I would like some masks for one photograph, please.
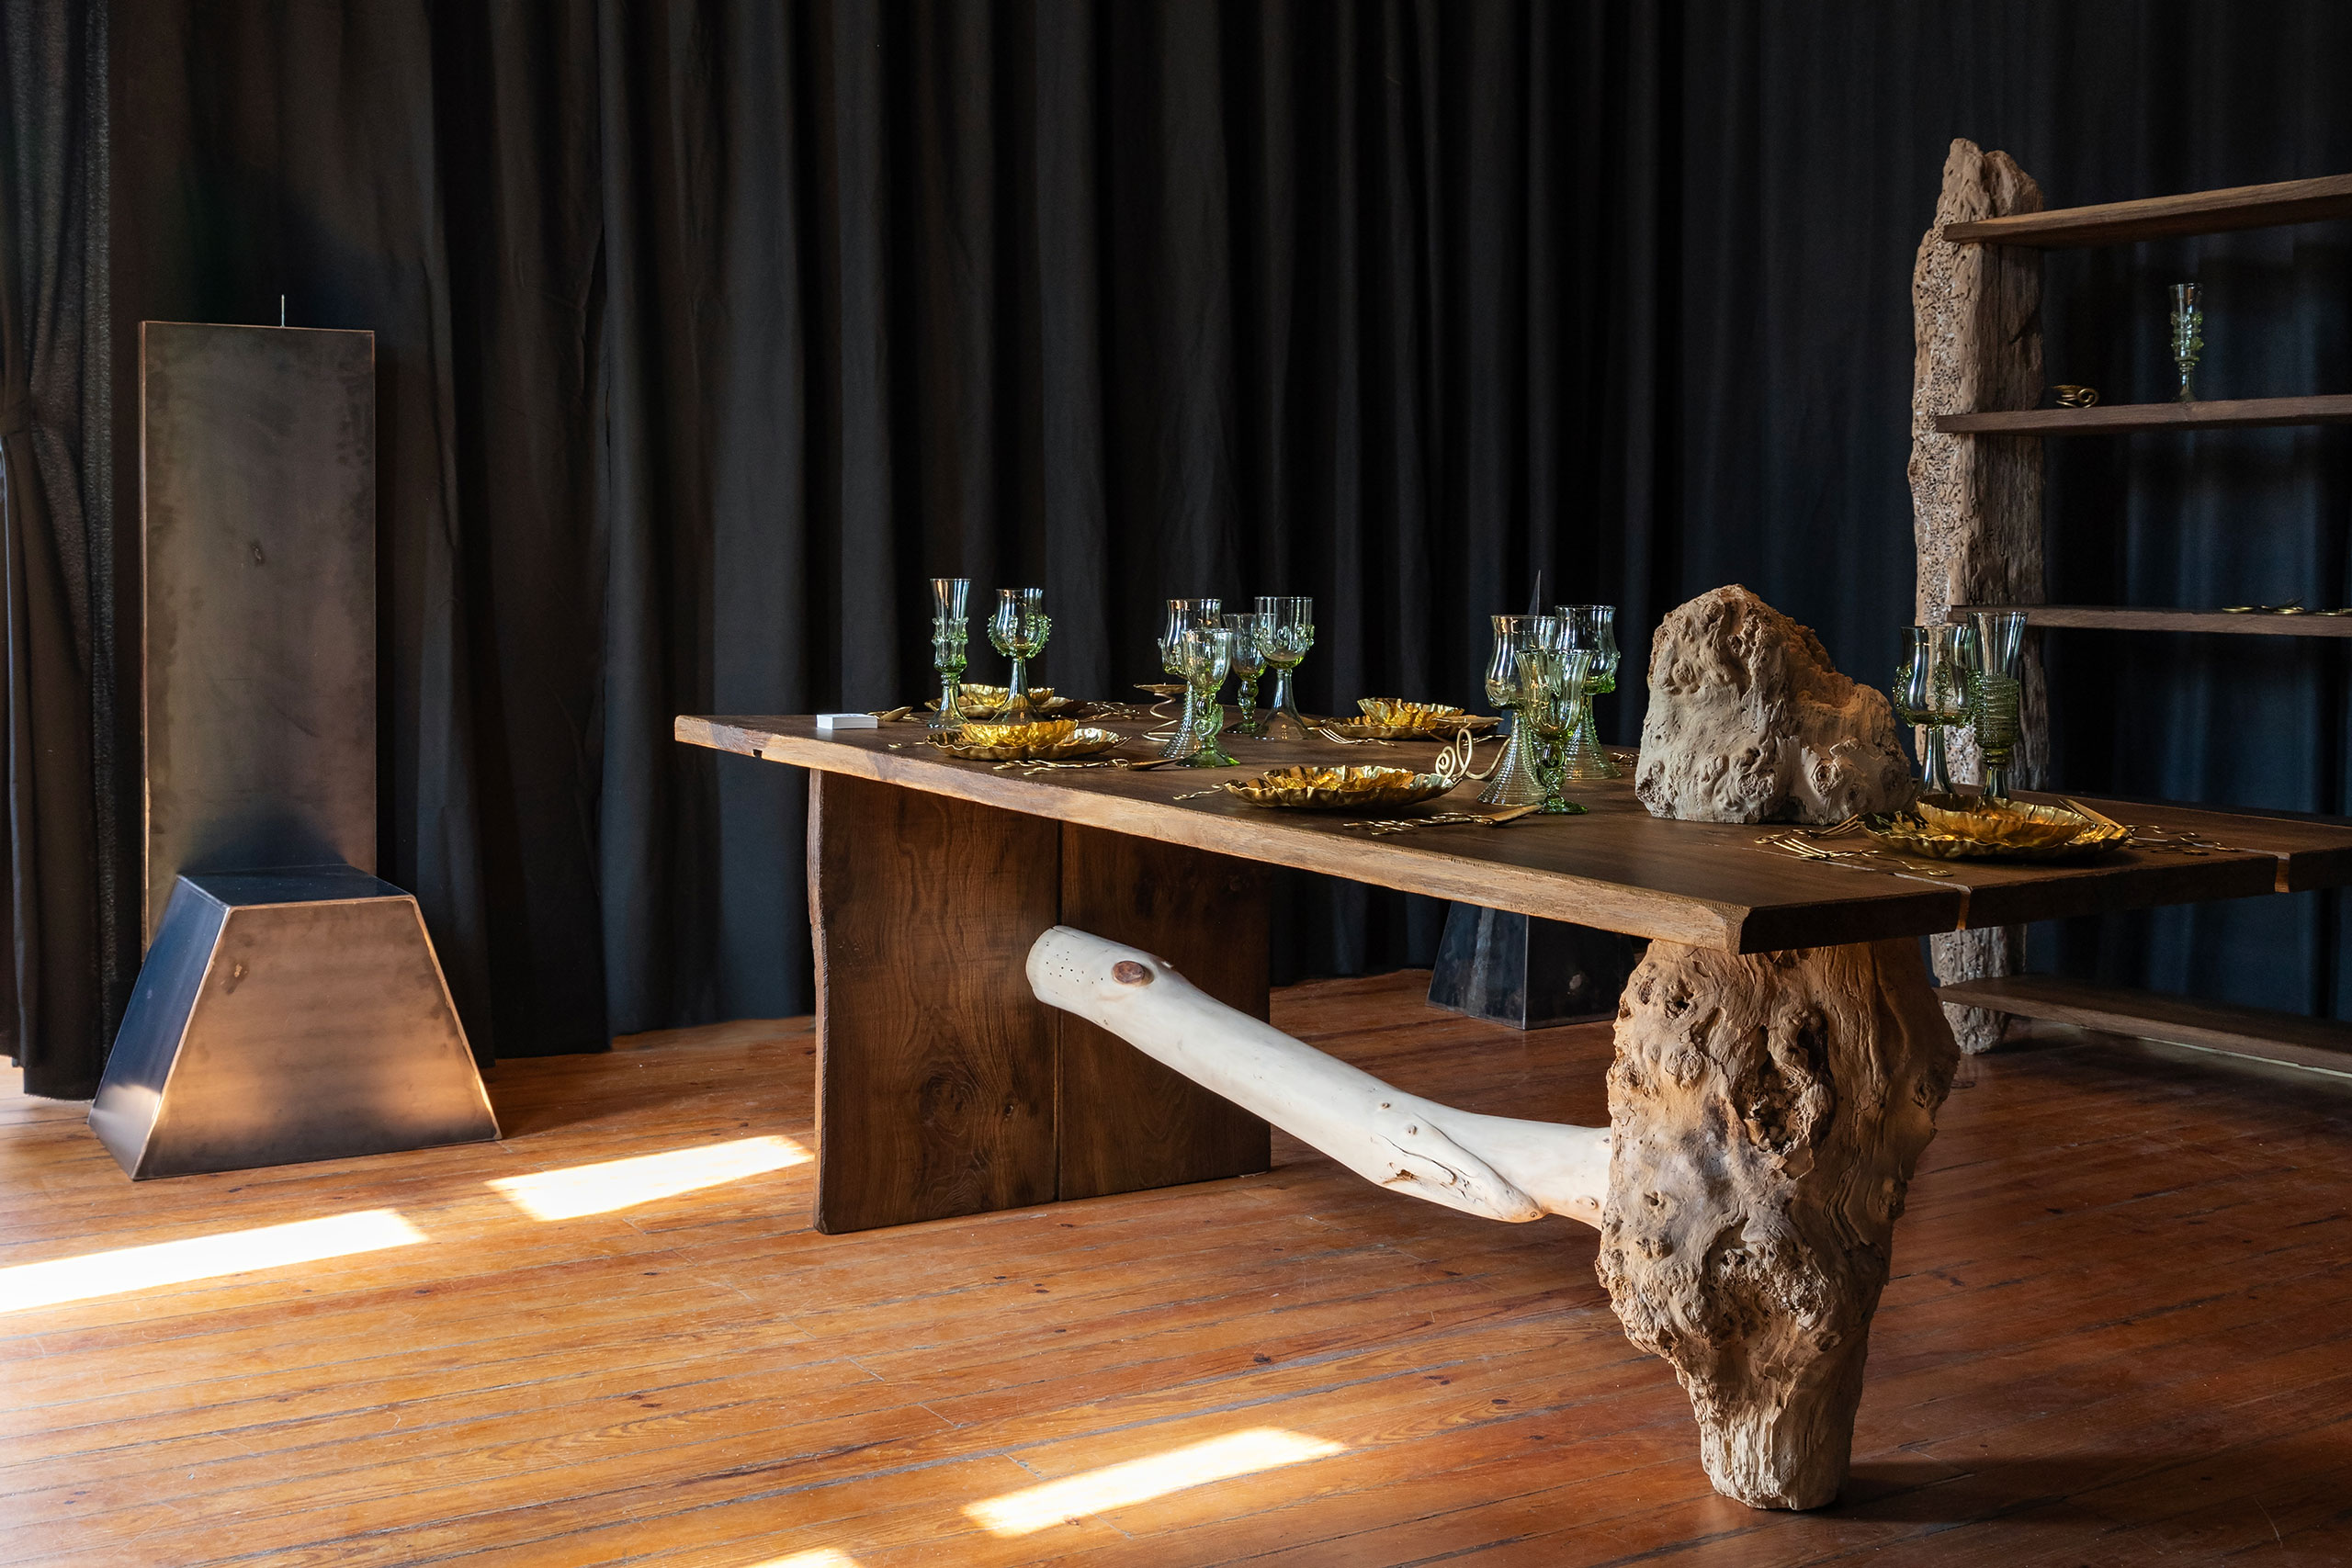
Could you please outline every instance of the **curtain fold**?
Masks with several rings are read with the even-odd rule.
[[[1057,626],[1039,678],[1088,695],[1148,679],[1164,597],[1307,592],[1320,612],[1301,696],[1326,710],[1380,693],[1477,703],[1490,615],[1544,600],[1617,602],[1628,676],[1601,716],[1613,739],[1637,732],[1649,628],[1692,592],[1739,580],[1819,631],[1843,669],[1882,680],[1908,607],[1909,268],[1951,136],[2007,149],[2064,204],[2352,168],[2352,12],[2323,0],[1747,4],[1747,0],[352,0],[288,7],[275,0],[0,0],[9,30],[6,237],[7,407],[11,916],[18,1052],[86,1085],[137,953],[115,886],[136,888],[138,745],[136,514],[135,408],[62,368],[94,360],[127,390],[140,319],[275,321],[375,329],[379,356],[383,865],[419,895],[478,1048],[500,1055],[600,1048],[613,1032],[809,1007],[800,781],[789,771],[674,745],[673,715],[877,707],[930,694],[925,578],[1046,587]],[[2351,599],[2352,455],[2340,430],[2054,445],[2050,467],[2052,597],[2151,603]],[[2049,647],[2061,774],[2071,787],[2352,811],[2345,649],[2060,636]],[[2242,395],[2352,385],[2352,243],[2340,223],[2117,252],[2053,254],[2045,311],[2052,374],[2122,398],[2160,394],[2162,283],[2192,273],[2208,284],[2211,386]],[[2322,1010],[2352,1005],[2341,901],[2330,895],[2154,914],[2041,932],[2045,957],[2072,971]],[[1281,882],[1275,972],[1295,978],[1428,959],[1442,906],[1303,875]],[[110,82],[113,174],[91,186],[71,114],[51,83]],[[17,46],[36,20],[89,14],[139,48],[92,64]],[[70,277],[95,264],[114,339],[77,327]]]
[[[99,940],[99,806],[93,726],[109,694],[95,683],[94,641],[108,632],[94,613],[93,584],[105,588],[106,552],[92,536],[107,518],[104,491],[87,481],[105,468],[105,378],[91,372],[105,354],[103,301],[91,299],[92,272],[103,266],[105,226],[92,216],[104,190],[106,18],[57,0],[11,0],[0,8],[0,575],[5,577],[5,839],[9,896],[0,905],[7,962],[0,964],[0,1048],[21,1065],[27,1092],[70,1099],[94,1092],[101,1054],[105,987]]]

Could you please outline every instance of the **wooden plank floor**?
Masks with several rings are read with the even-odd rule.
[[[0,1102],[0,1564],[211,1564],[880,1568],[887,1564],[1287,1565],[1894,1562],[2006,1567],[2352,1560],[2352,1083],[2159,1047],[2103,1043],[1967,1062],[1899,1233],[1846,1501],[1816,1516],[1760,1515],[1713,1495],[1698,1468],[1688,1405],[1667,1368],[1626,1345],[1592,1276],[1594,1234],[1562,1220],[1505,1227],[1382,1192],[1283,1140],[1269,1176],[836,1238],[808,1231],[810,1110],[807,1021],[639,1036],[613,1055],[503,1064],[494,1085],[505,1144],[131,1187],[63,1104]],[[1414,974],[1278,992],[1276,1021],[1408,1088],[1481,1110],[1600,1121],[1606,1026],[1519,1035],[1426,1010]],[[341,1254],[141,1288],[139,1269],[189,1256],[127,1250],[223,1235]],[[613,1183],[557,1176],[537,1218],[492,1181],[652,1155]],[[1025,1533],[993,1534],[968,1508],[1066,1480]],[[19,1267],[118,1252],[119,1275]]]

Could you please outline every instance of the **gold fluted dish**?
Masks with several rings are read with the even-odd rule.
[[[1401,768],[1370,765],[1337,767],[1295,766],[1272,770],[1250,780],[1227,782],[1221,787],[1246,804],[1264,807],[1317,810],[1391,808],[1419,804],[1447,794],[1462,781],[1457,777]]]
[[[2129,828],[2060,807],[1951,795],[1926,795],[1903,812],[1866,816],[1861,826],[1873,839],[1904,852],[1939,860],[1985,859],[2058,862],[2088,858],[2123,846],[2132,836]]]
[[[1080,758],[1109,750],[1120,743],[1122,737],[1114,731],[1065,720],[1022,724],[967,723],[951,737],[935,742],[942,753],[963,760],[1001,761],[1050,761]]]
[[[967,718],[988,719],[1001,714],[1011,694],[1008,687],[967,682],[960,686],[959,703]],[[1069,699],[1057,697],[1053,688],[1032,688],[1030,694],[1033,709],[1042,713],[1055,712],[1071,705]],[[934,700],[925,705],[935,709],[939,704]]]
[[[1345,723],[1334,723],[1329,727],[1348,739],[1448,740],[1464,729],[1479,735],[1501,723],[1498,716],[1473,715],[1448,705],[1420,703],[1391,698],[1360,698],[1357,702],[1364,718]]]

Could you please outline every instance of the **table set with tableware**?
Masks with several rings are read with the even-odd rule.
[[[1668,614],[1653,635],[1642,750],[1618,754],[1598,741],[1589,705],[1617,673],[1609,606],[1496,617],[1484,716],[1417,696],[1363,698],[1345,721],[1300,713],[1295,675],[1315,642],[1312,602],[1274,596],[1240,616],[1206,599],[1170,601],[1151,705],[1086,701],[1029,682],[1052,626],[1037,590],[1001,592],[989,639],[1012,664],[1002,689],[965,684],[964,582],[939,584],[935,710],[889,709],[872,728],[823,727],[816,716],[679,716],[680,741],[809,772],[808,874],[818,988],[818,1228],[844,1232],[1265,1171],[1272,1157],[1266,1117],[1397,1192],[1505,1220],[1555,1213],[1600,1227],[1600,1275],[1631,1338],[1684,1373],[1718,1487],[1752,1502],[1814,1506],[1842,1481],[1866,1343],[1905,1189],[1960,1055],[1920,955],[1920,936],[2352,882],[2352,828],[2012,792],[2002,771],[2016,740],[2019,625],[1996,616],[1914,632],[1894,697],[1835,671],[1815,637],[1740,588],[1717,589]],[[1272,867],[1288,867],[1646,941],[1617,1010],[1608,1129],[1471,1117],[1426,1101],[1400,1122],[1385,1085],[1266,1027]],[[1761,1277],[1675,1260],[1741,1228],[1776,1237]],[[1952,790],[1934,737],[1965,722],[1989,774],[1980,794]],[[1928,728],[1924,792],[1896,743],[1897,715]],[[1279,1061],[1308,1089],[1267,1099],[1255,1064]],[[1252,668],[1277,675],[1264,711],[1246,686]]]

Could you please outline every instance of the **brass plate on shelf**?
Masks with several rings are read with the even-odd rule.
[[[1246,804],[1265,807],[1329,810],[1405,807],[1430,800],[1448,793],[1463,781],[1458,777],[1376,765],[1336,767],[1295,766],[1272,770],[1253,779],[1225,783],[1222,789]]]
[[[1872,838],[1904,852],[1934,859],[1999,859],[2053,862],[2087,858],[2125,846],[2131,837],[2130,829],[2060,807],[1949,795],[1922,795],[1906,812],[1867,815],[1861,825]]]
[[[1015,761],[1071,759],[1097,754],[1117,746],[1123,739],[1115,731],[1066,722],[1025,725],[967,725],[951,739],[942,739],[933,743],[947,756],[968,761]],[[976,730],[993,731],[1016,737],[989,743],[965,739]]]

